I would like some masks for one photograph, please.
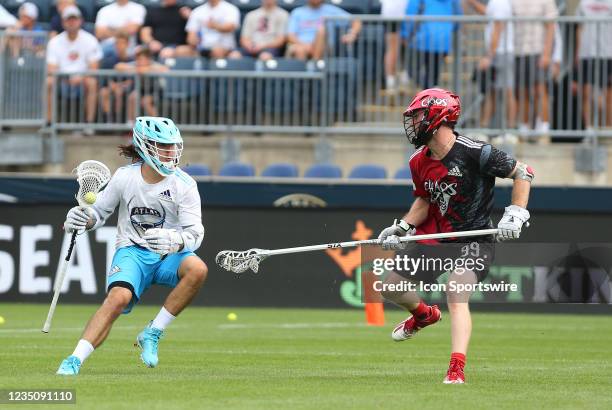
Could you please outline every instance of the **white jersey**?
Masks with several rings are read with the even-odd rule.
[[[196,250],[201,242],[204,232],[201,215],[201,202],[196,182],[189,176],[181,170],[177,168],[174,173],[155,184],[149,184],[145,182],[141,174],[141,162],[122,167],[117,170],[106,187],[99,195],[95,203],[92,207],[97,217],[97,221],[93,229],[100,227],[119,205],[117,231],[116,248],[137,245],[148,248],[147,242],[141,238],[147,229],[154,228],[174,229],[180,232],[188,232],[196,238]],[[195,251],[185,246],[186,250]]]

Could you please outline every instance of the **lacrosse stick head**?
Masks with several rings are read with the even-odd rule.
[[[95,197],[100,191],[107,184],[111,177],[111,173],[107,166],[98,161],[92,160],[87,160],[78,165],[76,169],[72,172],[76,173],[79,189],[76,195],[76,199],[80,206],[87,207],[91,206],[95,201]]]
[[[218,265],[219,266],[224,269],[236,273],[242,273],[250,269],[255,273],[258,273],[259,264],[267,257],[265,250],[253,248],[246,251],[239,251],[225,250],[218,253],[215,260]]]

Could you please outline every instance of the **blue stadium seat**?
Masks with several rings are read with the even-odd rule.
[[[88,32],[93,35],[95,35],[95,23],[91,22],[84,22],[82,26],[82,29]]]
[[[369,0],[369,14],[380,14],[381,12],[382,7],[381,0]]]
[[[100,9],[114,2],[116,0],[94,0],[95,4],[95,13],[97,14]]]
[[[50,20],[52,7],[54,7],[53,2],[48,0],[5,0],[1,2],[1,3],[4,8],[11,13],[17,17],[19,7],[27,1],[32,3],[36,5],[39,13],[38,22],[49,22]]]
[[[266,167],[262,172],[261,176],[266,177],[283,177],[290,178],[298,176],[298,171],[297,167],[293,164],[285,163],[278,163],[276,164],[272,164]]]
[[[33,104],[32,101],[40,101],[44,98],[43,89],[40,85],[44,78],[46,62],[44,56],[37,56],[33,50],[28,50],[22,49],[19,58],[7,58],[3,63],[2,67],[4,78],[2,91],[4,100],[11,103],[3,103],[0,117],[5,118],[15,118],[36,120],[44,117],[41,104]]]
[[[180,168],[184,171],[184,172],[192,176],[210,176],[211,174],[210,168],[208,166],[201,164],[190,164]]]
[[[95,0],[77,0],[76,2],[83,15],[84,21],[94,23],[96,16],[96,5]]]
[[[194,9],[206,3],[206,0],[179,0],[179,5],[184,6],[186,6],[192,9]]]
[[[183,99],[200,95],[202,86],[201,82],[198,78],[181,77],[183,78],[171,77],[167,77],[164,89],[164,97],[174,99]],[[178,57],[164,60],[162,63],[172,70],[202,70],[206,69],[206,64],[203,59],[195,57]]]
[[[148,8],[162,7],[161,6],[162,0],[136,0],[136,2],[137,2]]]
[[[303,176],[306,178],[342,178],[342,172],[339,166],[332,164],[315,164],[308,168]]]
[[[219,172],[219,176],[232,177],[251,177],[255,175],[255,171],[253,166],[249,164],[237,162],[231,162],[223,165]]]
[[[255,101],[263,108],[266,113],[280,112],[285,114],[290,113],[300,112],[303,100],[302,93],[303,81],[299,79],[289,79],[269,78],[257,83]],[[280,58],[258,63],[258,70],[265,72],[306,72],[306,62],[300,60]]]
[[[326,81],[326,85],[328,88],[328,97],[327,106],[325,111],[329,114],[332,121],[348,122],[352,122],[356,121],[356,111],[358,98],[357,94],[358,76],[358,60],[350,57],[329,58],[325,61],[321,60],[309,66],[309,69],[316,71],[325,71],[327,76]],[[324,109],[321,99],[321,84],[312,88],[313,96],[313,102],[319,112]]]
[[[368,14],[370,9],[370,5],[368,0],[329,0],[328,3],[335,5],[347,11],[352,14]]]
[[[379,165],[369,164],[362,165],[358,165],[352,169],[349,175],[349,179],[387,179],[387,173],[385,168]]]
[[[239,8],[240,11],[243,16],[247,13],[251,11],[260,7],[261,7],[261,0],[230,0],[230,3],[234,4],[235,6]]]
[[[409,167],[403,167],[399,169],[395,172],[394,179],[410,179],[412,178],[411,171]]]
[[[307,2],[307,0],[277,0],[277,2],[278,6],[288,11],[290,11],[298,7],[304,6]]]
[[[253,86],[255,81],[242,78],[233,78],[223,77],[222,72],[227,71],[254,71],[256,59],[250,58],[242,58],[240,59],[217,59],[209,61],[208,70],[219,73],[219,77],[210,79],[207,84],[207,115],[211,118],[203,118],[202,120],[210,124],[220,123],[224,124],[230,121],[237,125],[248,123],[248,119],[252,117],[254,95]]]

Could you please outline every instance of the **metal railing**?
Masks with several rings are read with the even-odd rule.
[[[163,73],[131,74],[119,73],[112,70],[88,71],[79,76],[97,84],[95,100],[100,102],[87,107],[88,88],[84,81],[70,86],[71,76],[67,74],[54,74],[52,109],[52,126],[57,130],[89,128],[100,130],[127,130],[137,115],[159,115],[173,118],[185,131],[202,132],[226,131],[231,132],[268,132],[278,130],[285,132],[320,132],[324,125],[323,114],[326,110],[324,73],[320,70],[298,72],[228,71],[209,71],[175,70]]]
[[[0,95],[0,126],[10,126],[39,127],[45,125],[47,104],[43,103],[47,97],[45,84],[46,76],[45,52],[47,41],[47,34],[43,32],[13,31],[0,31],[0,86],[2,91]]]
[[[357,105],[355,123],[337,124],[345,133],[397,133],[401,128],[401,114],[418,90],[435,86],[450,89],[461,96],[463,111],[459,126],[463,132],[485,134],[492,136],[509,133],[529,137],[551,136],[563,138],[600,136],[612,138],[612,41],[612,19],[587,19],[579,17],[561,17],[552,21],[538,17],[500,20],[504,28],[513,27],[515,36],[501,36],[501,47],[487,70],[479,66],[487,53],[484,32],[490,22],[485,16],[415,16],[392,19],[375,16],[358,16],[364,25],[355,43],[345,45],[340,38],[350,30],[349,22],[357,17],[334,17],[326,21],[327,43],[325,58],[353,57],[357,63]],[[546,23],[554,27],[553,47],[547,69],[541,69],[539,56],[543,47],[532,35],[545,32]],[[388,34],[397,32],[400,40],[395,51],[399,57],[394,72],[385,72],[385,59]],[[398,84],[391,88],[387,87],[386,78],[391,73]],[[582,48],[577,42],[578,27],[583,35]]]
[[[478,70],[487,49],[484,35],[489,19],[477,16],[415,16],[393,19],[364,15],[326,20],[326,51],[322,61],[306,63],[302,69],[274,67],[272,62],[258,62],[255,69],[233,69],[232,65],[189,69],[172,69],[168,72],[137,75],[104,70],[82,73],[79,78],[61,73],[52,75],[51,100],[51,127],[53,131],[90,128],[97,130],[128,130],[135,115],[153,114],[171,117],[186,131],[203,132],[359,133],[394,134],[402,131],[401,113],[415,94],[424,87],[436,85],[453,90],[462,97],[463,111],[459,126],[463,132],[496,135],[511,133],[535,137],[545,135],[564,138],[575,137],[612,137],[612,21],[567,17],[550,20],[538,18],[515,18],[501,21],[507,27],[512,23],[515,33],[533,32],[533,28],[555,23],[555,49],[548,69],[540,69],[538,57],[522,57],[508,48],[520,49],[512,36],[504,42],[506,54],[493,61],[494,70]],[[1,35],[0,76],[3,92],[0,102],[0,125],[42,125],[47,111],[44,54],[44,33],[5,34]],[[403,29],[408,24],[398,46],[397,86],[390,88],[386,83],[385,62],[389,34]],[[361,19],[363,27],[355,42],[346,45],[341,39],[355,18]],[[542,47],[540,43],[529,45],[535,56]],[[435,29],[431,24],[443,24],[444,30]],[[575,39],[580,28],[582,41]]]

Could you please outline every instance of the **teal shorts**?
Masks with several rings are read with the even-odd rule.
[[[185,251],[168,255],[164,257],[143,247],[135,246],[129,246],[118,249],[114,255],[110,270],[107,275],[106,288],[108,292],[112,287],[120,286],[130,289],[132,293],[132,300],[123,313],[129,313],[133,307],[140,299],[142,294],[153,284],[174,288],[179,282],[178,271],[184,258],[196,254],[190,251]]]

